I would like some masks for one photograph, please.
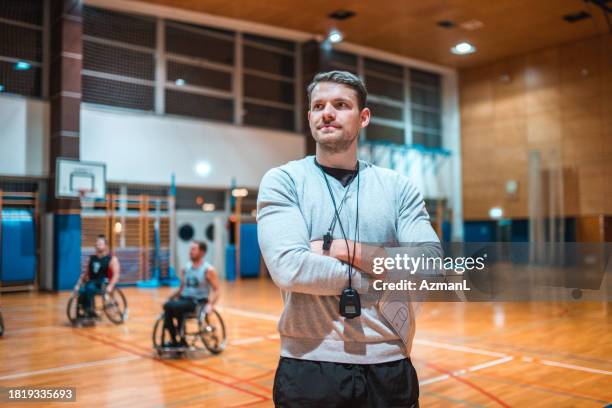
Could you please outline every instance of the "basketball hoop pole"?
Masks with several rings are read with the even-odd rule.
[[[180,280],[176,274],[177,267],[176,262],[177,241],[176,236],[177,227],[176,216],[176,180],[175,173],[171,173],[170,189],[170,193],[168,197],[169,224],[170,228],[170,235],[169,239],[170,249],[169,259],[168,274],[165,278],[161,279],[163,286],[177,287],[180,286]]]

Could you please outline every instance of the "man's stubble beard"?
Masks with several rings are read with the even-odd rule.
[[[358,136],[359,134],[358,132],[355,136],[349,139],[341,138],[338,140],[323,141],[315,139],[315,141],[320,148],[325,151],[329,153],[340,153],[348,150]]]

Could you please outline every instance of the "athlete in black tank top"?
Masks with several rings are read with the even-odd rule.
[[[94,295],[101,294],[103,289],[108,293],[112,292],[120,277],[120,265],[117,258],[110,253],[105,236],[99,236],[96,241],[95,250],[95,254],[90,256],[87,269],[83,271],[74,289],[78,293],[79,311],[89,316],[95,316],[94,305]]]
[[[110,264],[112,257],[109,253],[101,258],[96,255],[91,255],[89,259],[88,274],[89,279],[97,281],[110,278]]]

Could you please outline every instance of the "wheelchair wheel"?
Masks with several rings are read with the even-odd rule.
[[[119,288],[115,288],[115,290],[108,296],[103,296],[103,308],[104,312],[111,322],[116,324],[120,324],[124,322],[127,318],[128,312],[127,300],[122,292]]]
[[[202,307],[201,315],[199,319],[198,319],[200,327],[200,337],[206,348],[213,354],[219,354],[225,349],[226,341],[226,332],[224,323],[219,313],[215,309],[210,313],[206,314]]]
[[[165,317],[163,312],[156,321],[153,329],[152,340],[153,347],[157,353],[158,357],[172,357],[176,358],[184,354],[185,351],[175,347],[168,347],[163,345],[170,340],[169,334],[164,328],[164,323]]]
[[[162,349],[165,341],[164,318],[164,314],[161,314],[156,321],[154,327],[152,337],[153,348],[156,350],[158,355],[161,356],[163,352]]]
[[[0,312],[0,338],[3,334],[4,330],[4,327],[2,315]]]
[[[78,295],[73,294],[70,298],[67,305],[67,316],[71,324],[75,324],[77,320],[78,316],[79,308],[78,299]]]

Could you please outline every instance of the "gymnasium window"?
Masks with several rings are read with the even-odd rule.
[[[379,125],[375,123],[371,123],[367,129],[367,140],[375,142],[386,142],[398,144],[404,144],[405,140],[404,129],[389,126]]]
[[[165,20],[164,24],[165,38],[166,80],[164,93],[165,105],[165,113],[187,116],[224,122],[233,123],[235,98],[233,92],[233,80],[235,61],[235,33],[229,31],[180,22]]]
[[[207,88],[224,91],[231,91],[232,87],[232,74],[229,72],[216,70],[200,66],[192,65],[171,60],[167,61],[167,78],[168,82],[176,84],[183,80],[185,84],[198,87]]]
[[[43,12],[43,0],[0,0],[0,60],[0,93],[18,94],[26,96],[38,97],[42,96]]]
[[[171,89],[167,89],[165,95],[167,112],[169,113],[207,119],[225,122],[232,122],[233,105],[234,101],[226,98],[220,98],[193,92],[184,92]]]
[[[335,49],[328,49],[324,47],[321,49],[321,53],[325,55],[324,61],[327,61],[327,63],[323,68],[324,70],[329,71],[334,70],[347,71],[357,75],[359,71],[358,66],[358,61],[359,57],[356,55]]]
[[[406,140],[405,133],[406,124],[404,111],[406,102],[404,66],[397,65],[368,58],[363,58],[363,76],[368,92],[368,105],[372,112],[371,124],[365,129],[365,141],[386,142],[400,144],[405,144]]]
[[[242,70],[243,91],[242,120],[244,124],[248,125],[295,131],[295,86],[295,58],[296,48],[293,42],[286,41],[248,34],[244,34],[242,38],[243,63]]]
[[[212,204],[214,211],[223,211],[225,208],[225,198],[226,190],[220,189],[206,189],[200,188],[178,187],[176,191],[176,208],[179,210],[197,210],[202,211],[204,204]]]
[[[83,101],[93,103],[218,121],[236,124],[300,132],[302,94],[297,88],[303,86],[297,65],[298,46],[295,42],[182,22],[116,12],[85,6],[83,29]],[[370,126],[363,131],[363,141],[418,144],[434,148],[441,147],[441,82],[440,75],[331,48],[322,49],[325,70],[344,70],[357,74],[365,81],[369,94],[368,104],[373,113]],[[9,34],[32,46],[15,51],[10,41],[0,45],[0,76],[17,75],[11,69],[11,62],[1,55],[8,54],[33,60],[32,69],[19,73],[19,80],[11,79],[12,87],[21,87],[23,94],[40,93],[40,68],[35,65],[41,58],[40,30],[31,28],[25,34],[15,32],[24,28],[18,23]],[[23,9],[17,12],[5,7],[2,12],[11,14],[0,21],[0,35],[7,29],[4,20],[21,18],[30,25],[37,25],[42,17]],[[0,0],[0,3],[22,4],[14,1]],[[32,0],[23,4],[38,3]]]
[[[155,50],[156,26],[155,19],[147,17],[114,12],[87,6],[83,6],[83,53],[82,94],[83,102],[95,103],[119,107],[150,111],[154,109]]]
[[[440,76],[436,74],[415,69],[410,69],[410,85],[412,134],[413,144],[417,144],[432,148],[438,148],[442,147],[441,138],[441,81]]]

